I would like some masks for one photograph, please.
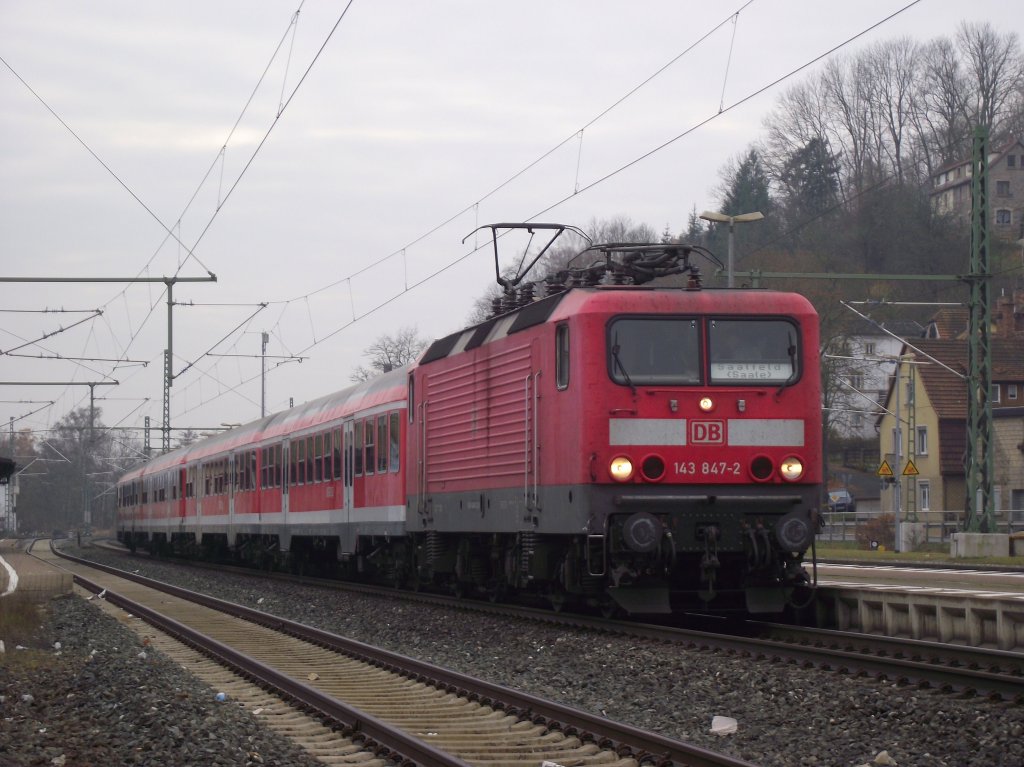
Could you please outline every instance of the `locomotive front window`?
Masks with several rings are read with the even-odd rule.
[[[674,318],[623,318],[614,321],[609,325],[608,346],[608,369],[614,382],[630,386],[645,385],[683,385],[700,383],[699,325],[696,319]]]
[[[709,323],[708,336],[711,384],[760,383],[767,385],[781,385],[794,381],[799,373],[797,364],[798,346],[798,329],[793,323],[783,320],[752,319],[748,320],[713,320]]]

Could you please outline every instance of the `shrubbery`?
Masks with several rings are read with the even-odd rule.
[[[864,549],[871,549],[873,542],[890,550],[894,549],[895,537],[895,520],[893,514],[886,513],[874,517],[858,525],[856,531],[856,538],[860,547]]]

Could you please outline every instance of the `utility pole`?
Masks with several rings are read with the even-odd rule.
[[[110,277],[86,278],[70,277],[63,278],[55,277],[0,277],[0,282],[66,283],[164,283],[167,287],[168,340],[164,355],[163,408],[163,421],[162,452],[170,451],[170,390],[173,380],[172,364],[173,346],[173,284],[180,282],[217,282],[217,276],[209,271],[207,277]]]
[[[968,339],[967,448],[965,460],[966,490],[965,527],[970,532],[995,532],[992,484],[994,464],[994,447],[991,442],[992,413],[991,398],[992,375],[990,341],[991,308],[990,303],[990,268],[988,256],[988,212],[987,189],[988,163],[988,126],[977,126],[974,133],[973,146],[971,268],[967,279],[970,289]]]
[[[83,496],[82,504],[83,514],[83,524],[87,526],[91,524],[91,496],[88,485],[89,481],[86,469],[86,455],[93,442],[94,426],[94,390],[96,386],[113,385],[120,385],[117,380],[88,382],[74,381],[29,381],[13,382],[0,381],[0,386],[88,386],[90,390],[89,424],[87,434],[82,437],[81,475],[81,481]],[[13,417],[11,424],[12,453],[13,451]]]
[[[268,359],[282,360],[278,365],[296,361],[300,363],[305,361],[308,357],[291,355],[267,355],[267,347],[271,336],[264,330],[261,334],[261,351],[259,355],[241,354],[222,354],[210,352],[206,356],[214,357],[259,358],[261,362],[261,417],[266,417],[266,377],[267,371],[266,364]]]
[[[269,334],[264,331],[261,335],[262,344],[261,353],[261,417],[265,417],[266,413],[266,353],[269,340]]]

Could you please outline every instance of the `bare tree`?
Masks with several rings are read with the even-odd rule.
[[[880,147],[887,155],[889,166],[893,169],[896,180],[901,184],[904,180],[904,163],[907,152],[906,139],[911,127],[920,66],[919,46],[908,37],[876,45],[866,56],[874,85],[875,110],[886,133],[876,137]]]
[[[369,367],[359,366],[351,374],[350,379],[355,382],[362,382],[412,362],[427,345],[428,340],[420,337],[415,327],[403,327],[394,335],[381,335],[363,353],[369,360]]]
[[[948,162],[963,157],[969,146],[968,79],[963,65],[952,42],[947,38],[938,38],[922,48],[921,84],[915,116],[919,145],[924,156],[928,177],[937,168]]]
[[[1013,31],[1001,35],[988,23],[979,24],[963,22],[959,27],[957,41],[965,58],[976,98],[973,117],[975,123],[988,126],[993,131],[998,130],[1004,117],[1009,117],[1009,110],[1013,97],[1019,93],[1024,76],[1024,58],[1021,54],[1018,36]]]

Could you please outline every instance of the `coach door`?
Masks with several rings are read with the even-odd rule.
[[[291,450],[290,440],[285,439],[282,443],[281,466],[282,481],[281,482],[281,512],[284,519],[286,519],[289,511],[289,503],[290,487],[294,478],[293,474],[290,454]]]
[[[353,497],[354,455],[354,420],[348,420],[343,423],[343,461],[344,465],[343,472],[343,500],[342,504],[345,511],[344,520],[349,523],[352,519]]]
[[[538,490],[540,482],[540,441],[539,430],[541,421],[539,412],[541,400],[539,388],[541,379],[539,341],[535,338],[531,344],[529,370],[523,381],[524,451],[523,459],[524,465],[524,476],[523,495],[525,508],[531,513],[539,510]]]
[[[228,511],[229,525],[233,524],[235,509],[235,492],[237,488],[236,455],[232,452],[227,459],[227,470],[226,489],[228,500]]]

